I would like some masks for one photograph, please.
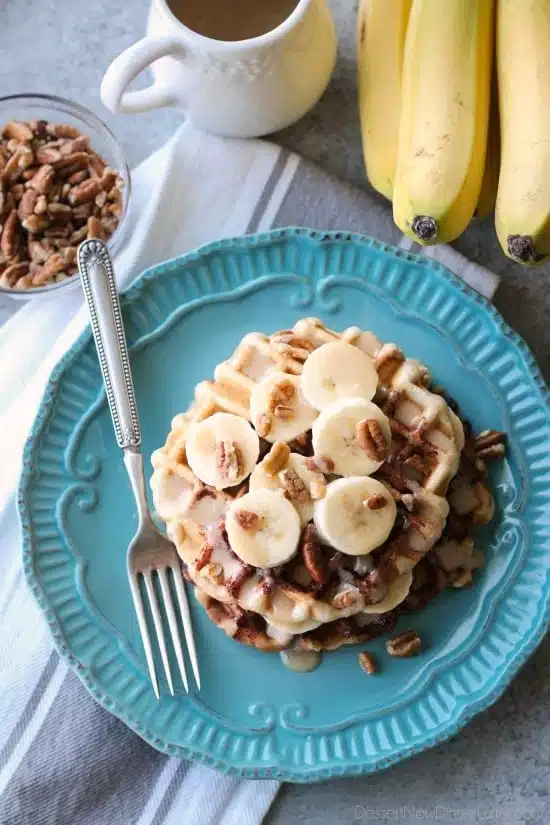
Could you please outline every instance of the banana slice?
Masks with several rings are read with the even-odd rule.
[[[374,395],[378,385],[378,375],[372,359],[357,347],[343,342],[336,342],[323,345],[312,352],[305,362],[301,378],[301,385],[304,396],[311,406],[321,411],[338,400],[348,398],[363,398],[369,401]]]
[[[410,590],[413,578],[412,570],[401,575],[390,584],[385,598],[379,603],[366,606],[362,612],[369,614],[380,614],[388,612],[403,602]]]
[[[379,407],[372,402],[359,398],[348,398],[336,402],[323,410],[313,424],[312,430],[314,454],[324,460],[329,459],[334,463],[334,471],[337,475],[348,476],[368,476],[375,472],[381,465],[387,455],[391,441],[391,428],[389,420]],[[367,422],[375,422],[373,431],[376,438],[366,430]],[[382,437],[382,445],[376,442]],[[369,423],[368,427],[372,429],[373,425]]]
[[[386,487],[376,480],[368,477],[355,477],[335,480],[328,485],[325,497],[314,504],[314,523],[321,537],[325,543],[344,553],[357,556],[367,554],[384,543],[390,534],[396,518],[396,504]]]
[[[217,413],[191,427],[186,445],[187,461],[194,474],[204,483],[219,490],[237,485],[244,481],[252,471],[258,460],[259,454],[259,439],[257,434],[245,419],[229,413]]]
[[[233,551],[242,561],[255,567],[266,568],[274,567],[289,561],[296,553],[301,531],[299,514],[282,492],[263,489],[248,493],[233,502],[227,514],[226,525],[229,543]]]
[[[250,398],[250,417],[260,436],[272,443],[276,441],[290,441],[311,428],[313,422],[317,416],[317,411],[308,404],[301,391],[299,376],[277,372],[271,374],[254,386]]]
[[[291,453],[284,467],[274,475],[269,473],[266,468],[265,461],[257,465],[250,478],[250,491],[254,492],[261,489],[280,490],[284,492],[296,509],[300,517],[301,525],[305,526],[313,517],[313,500],[310,491],[312,487],[319,483],[320,474],[312,471],[307,466],[307,458],[297,453]]]

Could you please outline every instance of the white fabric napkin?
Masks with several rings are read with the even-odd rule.
[[[117,787],[102,786],[106,804],[115,795],[121,809],[102,820],[96,808],[87,815],[61,804],[54,787],[63,785],[64,751],[71,733],[57,744],[58,756],[50,760],[50,731],[56,728],[58,705],[73,699],[79,720],[95,712],[92,727],[107,726],[109,717],[90,700],[54,652],[47,628],[24,582],[20,562],[20,541],[13,495],[19,474],[22,450],[52,368],[87,326],[87,315],[79,289],[47,300],[27,302],[0,330],[0,383],[2,398],[0,413],[0,622],[0,821],[3,810],[12,812],[23,804],[33,810],[28,787],[36,787],[36,773],[53,772],[47,787],[55,817],[39,821],[92,823],[106,821],[144,825],[215,825],[259,825],[280,785],[273,781],[243,781],[225,777],[205,767],[185,763],[145,750],[148,783],[138,794],[128,778],[119,778]],[[131,207],[125,244],[114,262],[119,286],[124,288],[148,266],[187,251],[216,238],[266,230],[275,225],[302,224],[366,232],[409,249],[414,245],[398,233],[385,210],[367,196],[330,178],[295,156],[268,142],[223,139],[200,132],[185,123],[164,146],[133,171]],[[423,253],[439,260],[490,299],[499,283],[495,275],[468,261],[449,247],[434,247]],[[135,737],[111,719],[117,739],[109,747],[123,752],[127,736],[132,753],[141,746]],[[92,766],[84,765],[82,777],[74,775],[73,761],[71,787],[78,797],[78,782],[87,782],[81,793],[98,795],[98,788],[89,787]],[[44,786],[37,806],[47,809]],[[98,762],[97,769],[105,771],[105,762]]]

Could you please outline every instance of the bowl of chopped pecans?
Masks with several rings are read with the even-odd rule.
[[[130,175],[120,146],[106,125],[94,114],[78,104],[47,95],[21,95],[0,98],[0,292],[18,298],[26,299],[79,285],[76,258],[78,245],[87,238],[96,237],[106,242],[112,255],[121,244],[130,192]]]

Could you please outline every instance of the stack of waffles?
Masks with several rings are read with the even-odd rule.
[[[214,378],[198,384],[191,408],[174,419],[165,445],[154,453],[152,487],[156,510],[179,552],[187,577],[210,618],[232,638],[268,652],[286,649],[327,650],[368,639],[392,629],[400,612],[421,609],[446,586],[460,587],[472,581],[472,571],[483,565],[483,554],[474,548],[473,527],[491,520],[494,502],[486,482],[485,460],[503,454],[502,434],[487,432],[475,439],[442,390],[433,387],[428,369],[393,345],[380,342],[373,334],[354,327],[338,333],[326,328],[318,319],[302,319],[291,329],[268,335],[250,333],[241,342],[231,357],[216,368]]]

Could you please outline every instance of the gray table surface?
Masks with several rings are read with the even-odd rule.
[[[550,641],[548,637],[496,706],[480,715],[454,740],[376,776],[331,782],[316,786],[285,786],[268,817],[269,825],[300,823],[335,825],[356,822],[395,822],[405,825],[429,819],[442,823],[469,822],[529,823],[550,821],[549,777],[550,773]],[[54,93],[79,101],[100,113],[122,141],[130,166],[135,165],[168,137],[180,121],[173,110],[134,117],[112,116],[102,108],[98,92],[101,77],[110,60],[143,34],[149,0],[98,0],[82,5],[75,0],[0,0],[0,95],[28,92]],[[355,50],[355,17],[357,3],[353,0],[330,0],[337,22],[341,44],[338,65],[329,89],[313,113],[275,138],[286,147],[298,151],[331,172],[368,189],[363,172],[356,109]],[[506,319],[524,336],[535,354],[548,381],[550,377],[550,266],[528,272],[507,261],[500,249],[490,220],[466,233],[455,245],[466,255],[492,269],[503,278],[495,303]]]

